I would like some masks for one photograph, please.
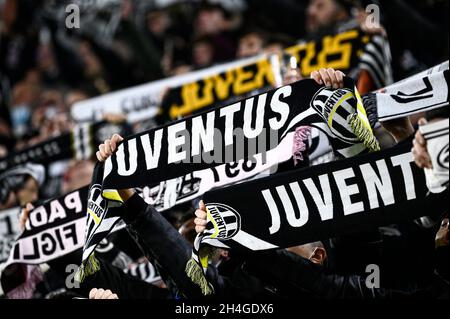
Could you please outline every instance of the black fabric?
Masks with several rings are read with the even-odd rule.
[[[341,275],[329,273],[322,267],[316,265],[301,257],[283,250],[277,250],[272,252],[252,253],[243,255],[236,252],[230,251],[231,259],[223,263],[218,267],[209,264],[205,275],[215,288],[214,298],[292,298],[304,297],[309,298],[330,298],[384,299],[413,297],[418,298],[442,298],[448,295],[448,285],[437,277],[433,277],[425,284],[415,289],[411,288],[399,289],[371,289],[366,286],[364,276],[352,275]],[[173,289],[178,290],[182,297],[199,298],[203,296],[196,285],[192,286],[182,267],[186,262],[192,249],[176,230],[158,213],[143,202],[141,198],[135,195],[126,204],[127,212],[125,217],[129,223],[128,227],[147,255],[151,258],[156,258],[172,279]]]
[[[449,275],[450,267],[450,257],[449,246],[445,246],[447,247],[440,247],[436,249],[435,255],[436,269],[437,273],[441,276],[448,282],[450,277]]]
[[[17,152],[9,154],[7,157],[0,159],[0,172],[5,171],[15,166],[29,162],[40,163],[47,163],[59,160],[71,158],[73,154],[71,146],[71,134],[67,133],[46,141]]]
[[[207,243],[212,239],[220,239],[226,246],[256,250],[261,250],[288,247],[372,229],[374,227],[411,220],[431,213],[440,214],[440,203],[448,200],[448,189],[440,194],[428,194],[423,171],[412,163],[411,142],[407,142],[387,150],[269,177],[213,191],[205,194],[204,199],[210,218],[203,240]],[[380,188],[373,185],[377,181],[388,187],[381,198]],[[328,210],[324,207],[319,209],[316,203],[322,203],[328,201]],[[252,236],[261,241],[256,243],[251,240]],[[349,185],[353,185],[353,189],[344,189]],[[316,195],[311,183],[315,184]],[[341,175],[335,172],[346,173]]]
[[[258,149],[259,154],[275,148],[286,135],[298,126],[305,125],[319,125],[329,137],[336,151],[346,150],[346,157],[365,152],[367,147],[350,127],[350,117],[355,116],[359,119],[356,107],[357,102],[354,84],[350,78],[345,78],[346,89],[336,90],[322,87],[313,80],[305,80],[247,99],[235,104],[219,108],[154,129],[127,138],[118,148],[117,152],[106,161],[103,183],[103,189],[122,189],[131,187],[146,186],[150,180],[154,183],[186,175],[192,172],[243,159],[249,159],[252,155],[248,149],[249,142],[264,137],[267,142]],[[262,131],[257,130],[255,138],[242,137],[242,143],[245,148],[243,154],[236,154],[236,140],[226,147],[228,134],[235,128],[244,128],[250,124],[253,130],[256,122],[262,125]],[[216,130],[221,132],[220,136],[214,136],[212,149],[206,149],[200,141],[199,132],[207,127],[208,123]],[[201,144],[198,155],[191,154],[191,148],[196,140]],[[221,116],[225,111],[234,114],[230,123],[226,123],[226,116]],[[339,102],[341,107],[337,113],[331,112],[331,108]],[[211,154],[220,155],[211,162],[207,162],[204,158],[211,158]],[[177,144],[174,139],[183,135],[185,140]],[[245,109],[252,111],[245,121]],[[194,126],[193,122],[202,124]],[[170,140],[169,131],[173,134]],[[212,133],[207,136],[212,139]]]
[[[23,262],[29,264],[37,264],[48,261],[74,251],[74,247],[78,246],[79,249],[82,238],[78,238],[79,227],[83,225],[81,221],[86,209],[87,186],[56,199],[50,200],[39,206],[30,212],[29,222],[26,224],[25,229],[17,239],[14,245],[11,249],[10,257],[7,263]]]
[[[90,276],[82,283],[79,289],[75,288],[71,291],[89,297],[89,291],[93,288],[109,289],[118,295],[119,299],[166,299],[169,297],[167,289],[162,289],[131,276],[124,273],[122,269],[117,268],[100,258],[99,257],[100,267],[101,270]]]
[[[129,232],[137,241],[149,259],[155,259],[176,284],[182,295],[191,298],[198,298],[202,296],[200,289],[190,281],[184,270],[186,264],[190,257],[191,248],[189,244],[169,223],[164,217],[151,206],[146,204],[142,198],[135,194],[126,202],[125,207],[126,212],[124,216],[124,220],[128,225]]]
[[[126,212],[123,218],[128,224],[127,229],[146,255],[149,260],[155,260],[158,270],[172,293],[172,296],[192,299],[204,298],[200,290],[187,276],[184,270],[185,266],[191,255],[192,248],[176,229],[171,226],[166,219],[151,206],[147,204],[136,194],[126,202],[125,207]],[[248,299],[258,297],[266,298],[275,295],[261,280],[242,270],[243,262],[242,257],[236,256],[229,261],[223,263],[218,268],[212,265],[208,267],[206,276],[215,288],[215,298],[244,298]]]
[[[426,298],[443,298],[448,297],[449,289],[449,285],[436,276],[424,286],[413,289],[402,289],[368,288],[365,282],[366,278],[364,276],[352,275],[347,275],[343,276],[331,273],[326,273],[322,267],[311,262],[304,258],[289,252],[280,249],[279,251],[253,254],[253,255],[246,264],[246,268],[255,275],[272,283],[287,293],[289,298],[298,298],[300,292],[304,292],[303,296],[314,298],[341,299],[385,299]],[[270,267],[263,266],[270,260]]]

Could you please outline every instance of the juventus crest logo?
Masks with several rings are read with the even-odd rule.
[[[226,205],[217,203],[206,204],[208,219],[213,227],[210,228],[212,233],[211,238],[225,240],[230,239],[236,235],[239,231],[241,226],[241,218],[239,214],[232,208]]]

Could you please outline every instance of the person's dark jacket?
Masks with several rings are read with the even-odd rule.
[[[246,296],[250,298],[256,295],[260,296],[285,297],[294,297],[305,296],[325,298],[355,298],[368,299],[422,297],[439,297],[448,295],[448,285],[437,278],[435,284],[422,289],[405,291],[377,288],[368,288],[365,282],[366,278],[359,276],[343,276],[326,273],[323,268],[312,263],[308,260],[284,250],[271,252],[248,254],[245,261],[237,266],[226,276],[222,276],[217,268],[210,266],[206,274],[207,278],[214,288],[214,297],[238,297]],[[126,214],[124,218],[129,230],[149,258],[154,258],[174,283],[182,296],[189,298],[204,298],[199,287],[190,280],[185,271],[185,267],[191,256],[192,247],[163,216],[136,194],[126,202]],[[250,289],[256,290],[250,293]]]
[[[200,288],[192,282],[185,272],[186,265],[191,257],[192,247],[166,219],[150,205],[146,204],[142,198],[137,193],[126,202],[126,213],[124,217],[128,229],[146,255],[157,267],[160,274],[175,297],[188,298],[204,298]],[[214,298],[244,298],[273,296],[272,292],[258,279],[244,272],[241,268],[242,264],[237,257],[232,260],[224,263],[219,267],[209,266],[206,273],[206,278],[214,286]]]
[[[416,298],[448,298],[449,294],[449,287],[447,283],[437,276],[426,286],[415,289],[399,290],[381,288],[371,288],[366,283],[366,277],[355,275],[344,275],[328,274],[322,266],[317,265],[302,257],[287,251],[279,250],[275,252],[260,254],[256,254],[246,262],[246,270],[258,277],[263,278],[289,293],[288,297],[295,297],[296,291],[303,292],[303,295],[308,295],[312,297],[332,299],[383,299]],[[267,260],[270,260],[270,266],[267,268]],[[382,276],[382,270],[379,275]]]

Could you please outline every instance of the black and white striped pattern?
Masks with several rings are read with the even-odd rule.
[[[221,204],[212,204],[214,203],[208,205],[208,217],[209,221],[213,224],[215,234],[210,238],[219,238],[224,240],[229,239],[236,235],[240,228],[240,217],[238,213],[231,208],[225,205]]]
[[[421,128],[421,130],[423,133],[423,137],[427,140],[436,139],[434,138],[444,137],[449,135],[449,131],[448,120],[442,120],[444,121],[440,121],[434,125],[429,124]]]
[[[72,145],[75,159],[80,160],[89,159],[93,154],[94,147],[93,136],[93,131],[92,124],[88,123],[82,123],[84,124],[79,124],[74,127],[72,134]]]
[[[449,119],[448,118],[419,127],[420,131],[427,142],[427,149],[431,159],[432,165],[432,169],[425,169],[425,173],[427,184],[427,186],[431,192],[436,193],[440,192],[449,186]]]
[[[381,92],[376,93],[376,100],[378,117],[379,121],[385,121],[435,109],[449,105],[449,60],[443,63],[387,87]]]
[[[374,81],[377,88],[381,88],[391,84],[393,81],[392,62],[392,58],[388,41],[384,36],[378,35],[374,35],[365,47],[363,53],[360,58],[359,69],[368,71]]]
[[[328,88],[323,88],[315,94],[311,102],[311,106],[321,115],[325,122],[329,124],[330,131],[334,137],[350,144],[358,143],[358,139],[350,128],[349,123],[351,116],[356,113],[356,99],[354,93],[348,89],[344,89],[336,90]]]
[[[147,261],[147,262],[138,263],[134,263],[128,266],[129,267],[124,270],[124,272],[130,275],[138,278],[148,283],[152,284],[157,282],[161,280],[161,278],[158,273],[155,267],[151,263]]]
[[[82,261],[83,265],[87,261],[89,257],[100,243],[114,228],[121,219],[122,211],[120,207],[121,203],[115,201],[104,199],[100,182],[103,174],[103,163],[98,163],[94,169],[93,178],[93,182],[89,188],[87,208],[86,219],[85,241],[83,251]]]
[[[365,122],[369,126],[367,117],[364,113],[359,111],[357,106],[359,102],[357,96],[354,91],[347,89],[334,90],[329,88],[323,88],[315,94],[311,101],[311,108],[317,112],[304,120],[313,124],[311,125],[320,130],[327,135],[332,146],[335,152],[346,159],[350,157],[369,152],[362,142],[356,135],[350,124],[350,119],[356,115],[360,121]]]

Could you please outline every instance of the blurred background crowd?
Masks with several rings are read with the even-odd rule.
[[[358,26],[367,15],[365,9],[368,4],[376,4],[380,8],[381,23],[387,32],[393,58],[394,79],[399,80],[443,61],[448,57],[448,0],[409,1],[395,0],[356,1],[352,0],[244,0],[188,1],[156,0],[53,1],[49,0],[0,0],[0,158],[68,131],[74,126],[70,117],[71,106],[76,102],[106,93],[193,70],[266,52],[275,52],[304,40],[310,40],[347,28]],[[88,184],[92,167],[91,162],[67,161],[50,167],[45,174],[55,177],[42,192],[48,196],[55,196]],[[80,28],[68,28],[66,24],[70,11],[67,7],[75,3],[80,10]],[[30,198],[20,199],[21,195],[11,193],[9,201],[3,208],[26,203]]]
[[[15,148],[45,139],[69,128],[70,119],[67,112],[76,101],[169,76],[256,54],[261,52],[291,45],[302,39],[314,38],[350,23],[366,7],[364,2],[357,6],[355,1],[313,0],[266,0],[192,1],[140,1],[126,0],[90,1],[0,0],[0,158]],[[394,61],[394,75],[396,80],[441,62],[448,56],[448,1],[442,0],[413,1],[395,0],[378,0],[369,2],[380,4],[382,23],[388,34]],[[71,3],[80,4],[80,28],[66,28],[66,6]],[[339,9],[335,8],[334,2],[339,2]]]
[[[70,131],[74,124],[69,112],[74,103],[114,91],[226,62],[267,52],[277,52],[302,40],[312,40],[327,34],[357,26],[367,17],[366,6],[374,3],[380,8],[382,25],[386,31],[391,51],[394,80],[399,80],[449,59],[448,18],[448,0],[442,0],[237,0],[193,1],[169,0],[0,0],[0,158]],[[37,167],[30,167],[18,190],[9,194],[7,200],[0,205],[0,210],[67,193],[90,183],[94,162],[87,160],[67,160],[51,164],[44,173]],[[80,28],[68,28],[66,24],[68,13],[66,9],[69,4],[76,4],[80,10]],[[112,116],[111,121],[122,121]]]

